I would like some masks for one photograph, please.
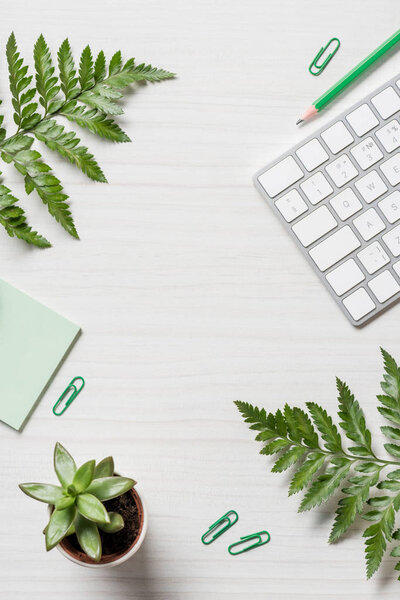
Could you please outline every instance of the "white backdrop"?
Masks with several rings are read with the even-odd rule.
[[[82,134],[109,179],[109,185],[95,184],[72,167],[53,156],[51,161],[72,199],[72,209],[82,241],[73,241],[55,224],[33,195],[24,201],[33,224],[55,244],[49,251],[32,250],[0,233],[1,276],[82,326],[84,333],[22,434],[0,426],[0,553],[2,597],[8,600],[96,599],[179,600],[315,599],[395,600],[400,590],[390,557],[373,581],[366,582],[361,533],[365,524],[359,522],[338,546],[327,546],[334,503],[312,513],[297,515],[298,497],[287,498],[287,477],[270,474],[271,460],[258,455],[259,448],[232,403],[237,398],[275,410],[286,401],[303,406],[308,399],[321,402],[332,414],[336,411],[335,374],[347,381],[360,399],[376,441],[381,441],[375,398],[381,374],[380,344],[400,359],[399,305],[360,331],[351,327],[251,184],[251,176],[258,168],[399,71],[399,54],[391,56],[315,121],[300,130],[293,125],[304,108],[398,27],[400,8],[396,0],[360,0],[327,2],[284,0],[205,0],[201,2],[136,0],[45,2],[3,2],[1,21],[0,97],[8,99],[4,46],[12,28],[25,56],[30,57],[34,41],[42,31],[53,50],[68,35],[76,56],[88,41],[95,52],[103,47],[109,57],[114,49],[177,72],[179,79],[140,89],[126,98],[121,125],[133,139],[133,144],[113,145]],[[113,454],[119,471],[137,479],[151,515],[148,537],[139,554],[125,566],[102,573],[80,569],[54,551],[46,555],[41,531],[46,517],[45,506],[27,499],[16,487],[23,480],[53,481],[51,453],[57,439],[81,461]],[[201,544],[200,535],[220,515],[232,507],[240,513],[239,524],[208,548]],[[266,528],[271,532],[271,544],[236,558],[227,555],[227,545],[245,534]],[[54,418],[50,407],[74,375],[85,376],[87,387],[62,418]],[[306,70],[312,57],[333,36],[339,36],[343,45],[323,75],[313,79]],[[17,173],[6,171],[8,184],[23,197]]]

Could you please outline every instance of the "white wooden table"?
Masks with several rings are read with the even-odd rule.
[[[380,344],[400,358],[399,305],[359,332],[350,326],[251,184],[254,171],[400,70],[398,54],[390,57],[311,124],[300,130],[293,125],[304,107],[399,27],[400,6],[396,0],[338,0],[329,3],[313,0],[205,0],[201,2],[132,0],[55,2],[18,0],[2,5],[0,87],[4,110],[9,114],[4,45],[13,28],[25,56],[30,56],[34,41],[42,30],[53,50],[68,35],[76,55],[87,42],[110,55],[114,49],[178,72],[179,79],[139,90],[127,99],[121,124],[135,143],[116,146],[84,134],[111,184],[95,184],[53,155],[52,162],[70,195],[81,242],[72,240],[51,220],[34,197],[24,200],[31,220],[55,245],[47,251],[32,250],[0,233],[1,276],[81,325],[84,333],[22,434],[1,425],[0,514],[0,590],[3,600],[68,600],[72,597],[88,600],[198,600],[211,599],[394,600],[400,591],[389,556],[374,580],[366,582],[361,534],[365,523],[358,521],[347,538],[335,547],[327,544],[334,504],[300,516],[296,513],[299,497],[286,498],[288,477],[270,474],[271,461],[258,455],[259,448],[232,403],[239,398],[275,410],[286,401],[303,406],[306,400],[320,401],[332,414],[336,411],[335,374],[347,380],[360,399],[377,442],[381,441],[375,398],[381,373]],[[25,498],[16,487],[23,480],[53,481],[51,453],[58,439],[81,461],[113,454],[119,471],[137,479],[148,504],[150,523],[147,539],[138,556],[122,567],[102,572],[79,569],[54,551],[46,555],[41,531],[46,519],[45,506]],[[212,546],[202,546],[200,536],[210,523],[231,507],[240,513],[240,523]],[[52,416],[51,407],[72,376],[84,375],[87,388],[61,419]],[[333,36],[340,36],[342,47],[321,78],[312,78],[306,68],[317,50]],[[243,535],[266,528],[271,532],[271,544],[236,558],[228,556],[227,545]],[[4,169],[14,192],[23,196],[17,173]]]

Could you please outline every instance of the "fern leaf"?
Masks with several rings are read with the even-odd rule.
[[[64,94],[66,102],[76,97],[80,92],[78,85],[78,79],[76,76],[76,70],[68,38],[67,40],[66,38],[62,43],[58,51],[58,64],[61,86],[62,91]]]
[[[397,458],[400,458],[400,446],[396,444],[392,444],[386,443],[388,444],[384,444],[384,446],[387,452],[391,455]]]
[[[120,72],[110,75],[106,80],[107,85],[120,89],[125,87],[132,83],[139,81],[154,82],[158,82],[166,79],[170,79],[175,77],[174,73],[148,65],[143,63],[136,66],[131,62],[128,61]]]
[[[300,446],[296,446],[289,449],[281,456],[278,459],[275,463],[272,469],[272,472],[282,472],[286,470],[292,466],[303,456],[306,451],[306,449]]]
[[[113,56],[111,59],[109,66],[109,76],[111,76],[115,74],[120,72],[122,67],[122,60],[121,51],[117,51]]]
[[[288,435],[292,441],[297,442],[301,442],[301,434],[297,426],[297,422],[292,408],[287,404],[285,404],[284,409],[284,416],[287,428]]]
[[[399,557],[400,555],[400,545],[398,545],[393,548],[390,554],[394,557]],[[400,528],[393,533],[392,538],[397,541],[400,541]],[[399,571],[400,569],[400,562],[397,562],[395,566],[395,570]],[[400,576],[399,575],[398,580],[400,580]]]
[[[25,182],[27,189],[35,189],[42,201],[47,207],[49,212],[73,238],[79,239],[67,201],[69,197],[63,191],[61,183],[54,175],[48,174],[34,176],[26,175]]]
[[[106,61],[105,56],[103,51],[101,50],[98,54],[95,62],[94,71],[94,78],[96,83],[103,80],[105,78],[106,74]]]
[[[399,441],[400,441],[400,428],[396,428],[387,426],[382,426],[380,429],[385,436],[392,440]]]
[[[3,142],[1,146],[1,150],[3,155],[3,159],[7,162],[11,162],[12,158],[14,154],[23,150],[27,150],[31,147],[33,142],[33,138],[23,134],[19,134],[8,139]]]
[[[106,182],[106,179],[101,169],[92,155],[88,151],[86,147],[78,145],[80,141],[74,132],[65,132],[64,127],[59,125],[53,119],[44,121],[34,128],[33,132],[38,140],[42,141],[52,150],[56,151],[78,167],[91,179],[100,182]]]
[[[120,106],[110,99],[93,91],[88,91],[79,95],[79,101],[99,111],[109,115],[119,115],[123,114],[123,110]]]
[[[89,84],[85,87],[81,86],[84,92],[79,98],[80,101],[99,111],[109,115],[116,115],[123,114],[123,110],[114,100],[121,97],[120,90],[137,81],[143,81],[154,82],[172,78],[176,75],[175,74],[162,69],[153,68],[152,66],[143,64],[135,66],[133,59],[129,60],[122,68],[121,54],[118,50],[111,59],[109,69],[109,76],[105,79],[101,79],[94,86],[91,79]],[[89,58],[85,61],[90,63]],[[95,75],[93,75],[93,82],[95,79]]]
[[[392,503],[381,511],[372,511],[377,514],[371,517],[378,522],[371,524],[364,532],[362,536],[367,538],[365,542],[365,549],[367,572],[367,577],[370,578],[377,570],[381,562],[387,546],[386,542],[391,540],[394,526],[395,512]],[[368,517],[368,513],[363,517]]]
[[[90,47],[87,45],[82,52],[80,60],[79,71],[79,81],[82,92],[89,89],[93,86],[95,82],[94,77],[94,70],[93,59]]]
[[[384,368],[385,372],[383,376],[384,381],[381,382],[381,387],[385,395],[378,395],[377,397],[383,406],[384,407],[378,407],[378,411],[386,418],[390,421],[400,426],[400,370],[396,362],[390,354],[381,348],[381,352],[384,360]]]
[[[400,481],[396,479],[390,478],[380,482],[376,487],[380,490],[388,490],[396,492],[400,492]]]
[[[287,437],[287,433],[288,433],[286,422],[281,410],[278,409],[275,414],[274,417],[274,425],[275,423],[274,429],[279,436],[283,437]]]
[[[47,206],[49,212],[62,226],[71,236],[79,239],[67,202],[68,196],[63,193],[63,189],[61,183],[56,176],[50,173],[51,169],[47,164],[42,161],[40,153],[36,151],[25,149],[11,153],[8,147],[8,155],[12,160],[16,169],[24,176],[25,182],[25,188],[28,194],[35,189],[43,203]],[[26,138],[32,143],[30,136],[21,136],[21,141],[27,145]]]
[[[30,103],[36,92],[35,88],[31,88],[27,89],[32,80],[32,76],[27,75],[28,67],[23,65],[23,60],[19,54],[14,33],[11,33],[6,46],[6,52],[9,74],[10,89],[12,96],[12,102],[14,110],[14,121],[20,130],[21,128],[28,129],[32,127],[41,120],[41,116],[36,112],[37,102]]]
[[[318,436],[307,413],[301,409],[297,407],[293,407],[293,416],[296,421],[299,434],[300,432],[301,438],[308,447],[313,448],[319,448]]]
[[[289,440],[281,439],[277,439],[267,444],[261,449],[260,454],[267,455],[272,455],[279,452],[285,448],[286,448],[292,444]]]
[[[334,543],[344,534],[354,521],[357,515],[363,511],[365,503],[368,497],[370,488],[378,483],[379,477],[379,472],[375,472],[365,475],[358,476],[350,478],[349,481],[352,485],[341,490],[347,495],[339,500],[334,522],[329,539],[329,543]]]
[[[58,84],[58,78],[54,74],[54,66],[53,68],[50,52],[43,35],[41,34],[34,46],[34,61],[36,73],[36,86],[39,96],[39,101],[45,110],[45,114],[54,112],[56,110],[60,107],[58,103],[53,100],[58,93],[61,87]]]
[[[242,416],[245,422],[251,424],[249,428],[259,431],[271,431],[275,434],[275,421],[274,417],[271,413],[267,414],[264,408],[260,409],[248,403],[241,401],[236,401],[234,402]]]
[[[0,185],[0,224],[3,226],[10,237],[15,237],[40,248],[44,248],[51,247],[50,241],[31,229],[26,220],[25,214],[22,208],[15,204],[19,201],[10,193],[10,189],[3,185]]]
[[[2,125],[4,120],[4,116],[2,115],[0,115],[0,143],[1,142],[5,139],[6,135],[6,130],[5,128],[1,126]],[[0,105],[2,103],[1,99],[0,101]]]
[[[331,418],[324,409],[314,402],[307,402],[306,405],[311,415],[315,425],[320,432],[322,437],[324,440],[326,449],[332,452],[342,452],[341,438],[339,433]]]
[[[358,454],[364,456],[373,456],[371,445],[371,433],[366,427],[364,415],[359,404],[355,399],[348,386],[337,377],[336,382],[339,395],[339,415],[343,421],[339,423],[346,435],[351,441],[355,442],[359,445],[351,450],[354,454]]]
[[[306,487],[311,481],[316,472],[323,466],[326,456],[326,455],[320,452],[314,452],[309,454],[307,458],[293,476],[289,488],[289,496],[293,494],[297,493]]]
[[[122,143],[131,141],[127,134],[110,118],[94,109],[87,110],[82,106],[76,106],[76,103],[69,103],[59,112],[69,120],[76,123],[80,126],[87,129],[95,134],[115,142]]]
[[[299,512],[310,510],[310,509],[319,505],[327,500],[335,491],[339,486],[342,481],[347,475],[351,466],[351,461],[345,458],[332,459],[332,464],[323,475],[320,475],[314,482],[306,493],[299,507]]]

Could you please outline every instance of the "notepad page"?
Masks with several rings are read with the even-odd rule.
[[[17,430],[21,430],[71,348],[80,334],[80,327],[61,316],[4,281],[0,280],[0,420]]]

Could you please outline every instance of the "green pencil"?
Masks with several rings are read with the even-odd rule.
[[[317,113],[328,104],[350,84],[364,71],[368,68],[385,53],[400,40],[400,29],[384,42],[350,71],[316,100],[305,112],[302,117],[298,120],[296,124],[299,124],[308,119]]]

